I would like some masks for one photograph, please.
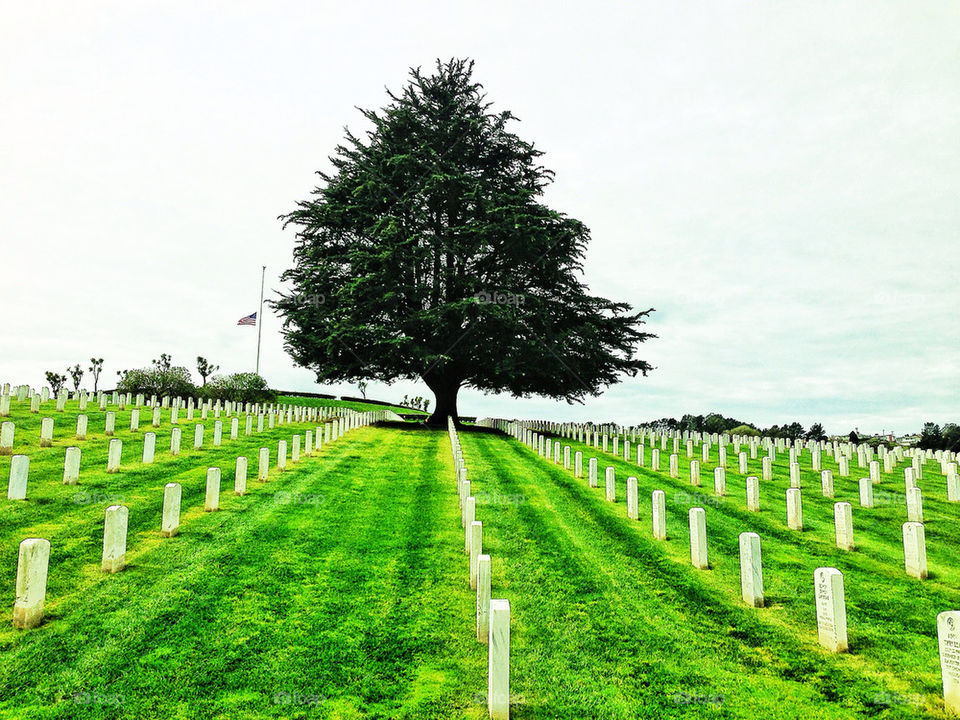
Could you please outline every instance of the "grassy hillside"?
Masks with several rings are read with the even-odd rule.
[[[389,410],[399,414],[415,414],[427,416],[428,413],[401,406],[388,406],[371,403],[330,399],[280,395],[277,399],[279,403],[311,407],[343,407],[360,412],[384,410]]]
[[[262,484],[256,481],[256,449],[269,446],[274,467],[277,443],[316,424],[284,425],[213,448],[211,416],[203,450],[192,450],[192,425],[181,416],[183,455],[169,456],[169,423],[158,430],[157,462],[139,465],[146,412],[139,433],[129,433],[129,410],[117,414],[117,436],[124,440],[123,472],[108,476],[102,411],[90,410],[90,438],[73,441],[76,410],[31,414],[15,403],[16,450],[32,456],[27,502],[0,500],[0,584],[9,601],[0,605],[0,718],[485,718],[486,651],[473,637],[474,595],[469,586],[447,434],[410,424],[359,428]],[[876,509],[859,508],[855,466],[850,479],[836,478],[836,499],[821,498],[819,477],[804,466],[804,532],[787,530],[784,493],[789,484],[785,452],[778,460],[773,481],[761,482],[761,513],[746,512],[743,479],[731,457],[725,498],[713,496],[712,461],[703,465],[703,488],[690,488],[685,451],[679,480],[565,440],[601,462],[599,489],[497,432],[463,430],[461,438],[492,569],[492,596],[511,600],[513,718],[943,718],[935,626],[936,612],[960,607],[956,505],[945,502],[945,482],[934,462],[925,465],[924,508],[931,579],[920,582],[903,573],[900,526],[904,520],[902,469],[882,479]],[[17,545],[24,537],[46,537],[52,544],[46,622],[34,631],[16,631],[11,624]],[[844,571],[851,652],[832,656],[817,645],[812,575],[823,564]],[[737,536],[748,529],[762,536],[767,607],[749,609],[740,600]],[[128,569],[114,576],[99,572],[104,509],[115,502],[129,506]],[[691,506],[706,507],[710,570],[690,566],[687,514]],[[184,485],[181,535],[159,538],[162,487],[169,481]],[[853,503],[856,551],[834,548],[832,502]],[[650,532],[650,493],[667,491],[667,541],[655,541]],[[223,469],[221,511],[202,512],[206,467]],[[80,486],[61,483],[64,449],[75,443],[83,448]],[[630,473],[640,480],[640,522],[626,517],[625,480]],[[249,459],[248,496],[231,494],[236,456]],[[38,448],[41,417],[56,418],[55,446]],[[604,501],[603,468],[617,469],[617,502]],[[11,458],[0,456],[0,477],[7,478]],[[760,460],[751,461],[750,474],[760,475]]]

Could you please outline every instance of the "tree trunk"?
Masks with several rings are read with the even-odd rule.
[[[459,417],[457,409],[457,397],[460,387],[460,381],[445,377],[430,376],[423,378],[428,387],[432,390],[435,396],[434,411],[427,420],[427,425],[447,428],[447,416],[452,417],[456,426],[460,426]]]

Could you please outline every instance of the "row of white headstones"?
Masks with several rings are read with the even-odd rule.
[[[17,454],[11,458],[7,497],[12,500],[26,499],[30,459],[28,455]],[[63,484],[78,484],[80,475],[81,449],[77,446],[70,446],[65,449]],[[112,438],[107,446],[106,473],[120,472],[124,442],[118,438]],[[143,435],[141,464],[151,464],[155,461],[156,445],[156,433],[148,432]],[[331,441],[331,434],[335,437],[338,431],[342,432],[348,418],[342,415],[337,421],[317,427],[317,446],[322,442],[319,432],[324,431],[326,443]],[[181,448],[181,428],[173,427],[171,431],[170,456],[179,456]],[[205,426],[199,423],[195,425],[193,447],[196,451],[203,448]],[[222,424],[219,420],[214,423],[213,447],[222,446]],[[300,436],[294,436],[291,449],[294,461],[298,460],[300,449]],[[232,418],[230,440],[236,440],[239,436],[239,418]],[[245,435],[253,435],[252,424],[253,416],[247,415],[245,423]],[[264,431],[264,415],[260,414],[257,421],[257,434]],[[306,447],[312,445],[313,440],[312,431],[306,431]],[[287,443],[281,441],[284,463]],[[271,429],[275,426],[273,413],[268,424]],[[45,445],[41,439],[41,446],[49,447],[51,443]],[[292,422],[303,422],[297,418]]]
[[[479,641],[488,645],[488,675],[487,702],[489,717],[498,720],[508,720],[510,708],[510,605],[507,599],[491,599],[491,556],[482,552],[483,525],[481,521],[476,520],[476,497],[471,494],[471,486],[458,433],[452,418],[448,418],[448,430],[456,475],[458,499],[465,539],[465,552],[469,557],[469,586],[476,591],[476,636]]]
[[[43,619],[50,552],[50,541],[44,538],[26,538],[19,545],[15,600],[13,612],[13,625],[20,629],[28,629],[38,626]],[[112,573],[122,571],[126,564],[127,536],[129,508],[122,505],[112,505],[105,510],[101,572]],[[304,454],[308,456],[315,454],[313,442],[315,436],[317,452],[326,443],[334,442],[349,430],[385,419],[386,411],[362,413],[351,412],[332,423],[316,427],[316,435],[310,430],[305,432]],[[161,520],[160,537],[170,538],[178,534],[180,525],[182,486],[177,483],[167,483],[164,488]],[[220,509],[221,472],[220,467],[211,467],[207,469],[204,509],[207,513]],[[236,459],[234,494],[241,495],[246,494],[247,458],[242,456]],[[268,481],[270,462],[268,448],[260,448],[258,458],[258,481]],[[282,472],[286,469],[286,440],[278,442],[277,469]],[[293,437],[291,462],[300,461],[300,434]]]
[[[843,575],[837,568],[821,567],[814,571],[814,585],[819,643],[830,652],[844,652],[848,647]],[[926,551],[920,491],[913,483],[921,475],[923,462],[917,453],[913,467],[906,469],[908,520],[902,527],[906,574],[919,579],[927,578]],[[939,614],[937,620],[944,702],[948,712],[960,713],[960,611],[946,611]],[[739,537],[741,588],[743,602],[754,607],[762,607],[764,602],[760,536],[753,532],[743,532]],[[542,457],[561,463],[561,453],[564,469],[571,470],[571,448],[534,431],[523,422],[485,419],[481,423],[508,433]],[[708,569],[706,514],[704,508],[691,508],[688,516],[692,566],[699,569]],[[799,466],[791,455],[790,472],[792,486],[786,494],[788,527],[799,530],[803,527],[799,483]],[[852,509],[850,503],[834,503],[836,544],[840,549],[853,550]],[[666,540],[665,491],[657,490],[652,493],[652,535],[659,540]],[[861,506],[872,507],[872,484],[879,481],[879,473],[875,471],[876,461],[868,460],[872,477],[860,479]],[[627,513],[629,518],[639,520],[637,477],[627,477]],[[746,477],[748,510],[759,511],[759,481],[755,476]],[[957,469],[953,454],[936,456],[945,466],[949,487],[956,484]],[[616,501],[615,469],[607,466],[605,474],[605,496],[608,501]],[[715,470],[715,490],[718,495],[726,495],[725,469],[718,466]],[[822,470],[822,487],[825,498],[833,495],[832,472]],[[589,458],[588,485],[597,488],[597,458]],[[574,476],[582,479],[582,451],[574,455]],[[691,462],[691,481],[699,486],[699,461]],[[677,454],[671,456],[670,476],[677,479]],[[655,448],[652,470],[660,471]],[[744,453],[740,453],[741,472],[745,473]],[[642,466],[642,452],[638,457],[638,464]],[[631,459],[627,445],[626,460]]]
[[[288,412],[291,417],[293,412],[312,413],[321,410],[331,415],[344,415],[350,410],[342,406],[331,406],[323,408],[308,408],[294,405],[250,403],[212,401],[199,399],[164,396],[158,399],[155,394],[147,401],[144,394],[119,393],[115,391],[111,394],[100,391],[93,395],[82,389],[71,394],[64,388],[55,399],[57,412],[65,412],[66,404],[71,398],[76,401],[81,412],[85,411],[89,402],[93,400],[102,412],[111,404],[123,411],[128,406],[138,409],[142,407],[171,409],[171,422],[177,424],[179,410],[185,409],[187,420],[192,420],[195,409],[200,409],[201,419],[205,420],[211,410],[218,419],[222,410],[228,417],[233,412],[243,411],[248,414]],[[0,417],[10,416],[12,399],[22,402],[29,400],[31,412],[38,413],[43,405],[51,400],[46,386],[38,393],[27,385],[18,386],[11,391],[10,383],[5,383],[0,391]]]

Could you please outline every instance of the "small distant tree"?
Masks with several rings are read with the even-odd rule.
[[[162,371],[169,371],[172,366],[172,359],[170,354],[162,353],[159,359],[151,360],[154,367]]]
[[[859,443],[859,437],[858,433],[854,430],[849,433],[848,438],[851,443]]]
[[[428,412],[429,410],[430,400],[428,399],[424,399],[423,404],[423,408],[422,408],[424,412]]]
[[[80,383],[84,374],[84,371],[78,363],[75,366],[67,370],[72,380],[74,387],[76,393],[79,389]]]
[[[357,383],[357,386],[363,398],[366,399],[366,392],[368,385],[367,381],[362,380]]]
[[[945,423],[941,431],[942,441],[942,449],[960,453],[960,426],[954,423]]]
[[[814,423],[806,433],[806,437],[808,440],[821,441],[826,439],[826,434],[821,423]]]
[[[99,377],[102,371],[104,360],[103,358],[90,358],[91,365],[89,368],[93,378],[93,392],[97,393],[97,386]]]
[[[208,360],[201,356],[197,356],[197,369],[202,379],[202,386],[206,386],[207,381],[207,377],[211,375],[215,372],[220,369],[220,366],[211,364]],[[168,361],[169,363],[169,356],[167,356]]]
[[[46,379],[52,390],[54,396],[58,395],[60,391],[67,379],[65,375],[55,373],[51,371],[46,371]]]
[[[930,449],[934,450],[942,448],[943,441],[941,429],[937,423],[928,422],[924,424],[918,445],[922,449]]]

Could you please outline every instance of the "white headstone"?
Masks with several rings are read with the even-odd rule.
[[[655,490],[652,494],[652,534],[655,540],[667,540],[666,528],[665,492],[662,490]]]
[[[161,528],[161,537],[173,537],[178,533],[182,492],[181,486],[176,483],[167,483],[164,488]]]
[[[4,421],[0,426],[0,455],[11,455],[14,441],[15,426],[13,422],[9,421]]]
[[[482,554],[482,523],[478,521],[473,521],[470,526],[471,530],[470,549],[469,572],[470,587],[475,590],[477,587],[478,567],[477,567],[479,555]]]
[[[626,481],[627,511],[628,517],[637,521],[639,517],[638,480],[636,476],[629,476]]]
[[[278,442],[277,469],[281,472],[286,471],[287,445],[285,441],[282,440]]]
[[[489,640],[489,615],[491,595],[491,557],[487,554],[480,554],[478,558],[478,578],[476,602],[476,627],[477,639],[482,643],[486,644]]]
[[[714,471],[714,482],[715,494],[722,497],[726,495],[726,483],[725,468],[721,467],[717,467]]]
[[[240,456],[236,458],[235,471],[234,494],[243,496],[246,492],[247,475],[248,465],[248,461],[246,456]]]
[[[796,488],[789,488],[786,492],[787,520],[788,527],[793,530],[803,530],[803,525],[801,489]]]
[[[753,607],[762,607],[764,603],[764,595],[761,550],[761,541],[759,535],[753,532],[743,532],[739,537],[741,589],[743,602]]]
[[[944,703],[947,714],[954,715],[960,715],[960,611],[945,611],[938,614],[937,619],[937,628]]]
[[[838,569],[829,567],[820,567],[814,573],[817,623],[818,627],[818,640],[823,647],[832,652],[845,652],[848,647],[843,575]]]
[[[690,463],[690,482],[692,486],[701,486],[701,469],[699,460],[693,459]]]
[[[910,522],[923,523],[923,515],[922,492],[919,488],[915,487],[906,490],[907,517]]]
[[[205,429],[203,424],[198,423],[195,425],[194,442],[194,449],[199,449],[203,447],[204,431]]]
[[[861,478],[859,481],[859,489],[860,503],[861,507],[872,508],[874,507],[874,501],[873,484],[870,478]]]
[[[509,720],[510,692],[509,670],[510,666],[510,608],[509,601],[504,599],[491,599],[489,607],[488,666],[488,688],[487,692],[488,714],[491,720]]]
[[[611,502],[615,502],[615,469],[612,467],[607,467],[605,473],[605,496],[607,501]]]
[[[110,436],[114,435],[115,429],[115,417],[116,417],[114,412],[107,412],[105,415],[105,435]]]
[[[750,511],[760,511],[760,500],[759,479],[755,476],[748,476],[746,479],[746,493],[747,509]]]
[[[78,483],[79,477],[81,454],[80,448],[76,447],[69,447],[66,449],[64,466],[63,483],[69,485],[74,485]]]
[[[839,502],[834,504],[834,515],[836,543],[837,547],[843,550],[854,550],[854,544],[852,514],[852,505],[848,502]]]
[[[44,418],[41,420],[40,443],[40,447],[51,447],[53,438],[54,421],[53,418]]]
[[[689,511],[689,520],[691,555],[691,562],[694,567],[700,569],[705,569],[709,567],[707,551],[705,516],[705,510],[702,508],[691,508]]]
[[[258,481],[267,481],[269,472],[269,449],[264,447],[259,449],[258,466]]]
[[[110,440],[108,448],[107,473],[118,473],[120,470],[122,451],[122,440],[115,438]]]
[[[101,567],[102,572],[115,573],[124,570],[126,549],[129,509],[125,506],[119,505],[114,505],[106,508],[103,541],[103,547]]]
[[[14,627],[21,629],[30,629],[39,625],[43,617],[50,550],[49,540],[38,538],[30,538],[22,541],[19,545],[18,561],[15,590],[15,600],[12,619]]]
[[[181,440],[181,428],[177,427],[172,429],[171,434],[171,442],[170,451],[172,456],[178,456],[180,452]]]
[[[902,529],[906,575],[920,579],[924,579],[928,577],[924,527],[922,523],[912,521],[903,524]]]
[[[219,504],[221,477],[221,472],[219,467],[211,467],[207,469],[206,480],[206,487],[204,511],[210,512],[219,510]]]
[[[597,458],[593,457],[589,459],[588,482],[589,487],[598,487],[598,463]]]

